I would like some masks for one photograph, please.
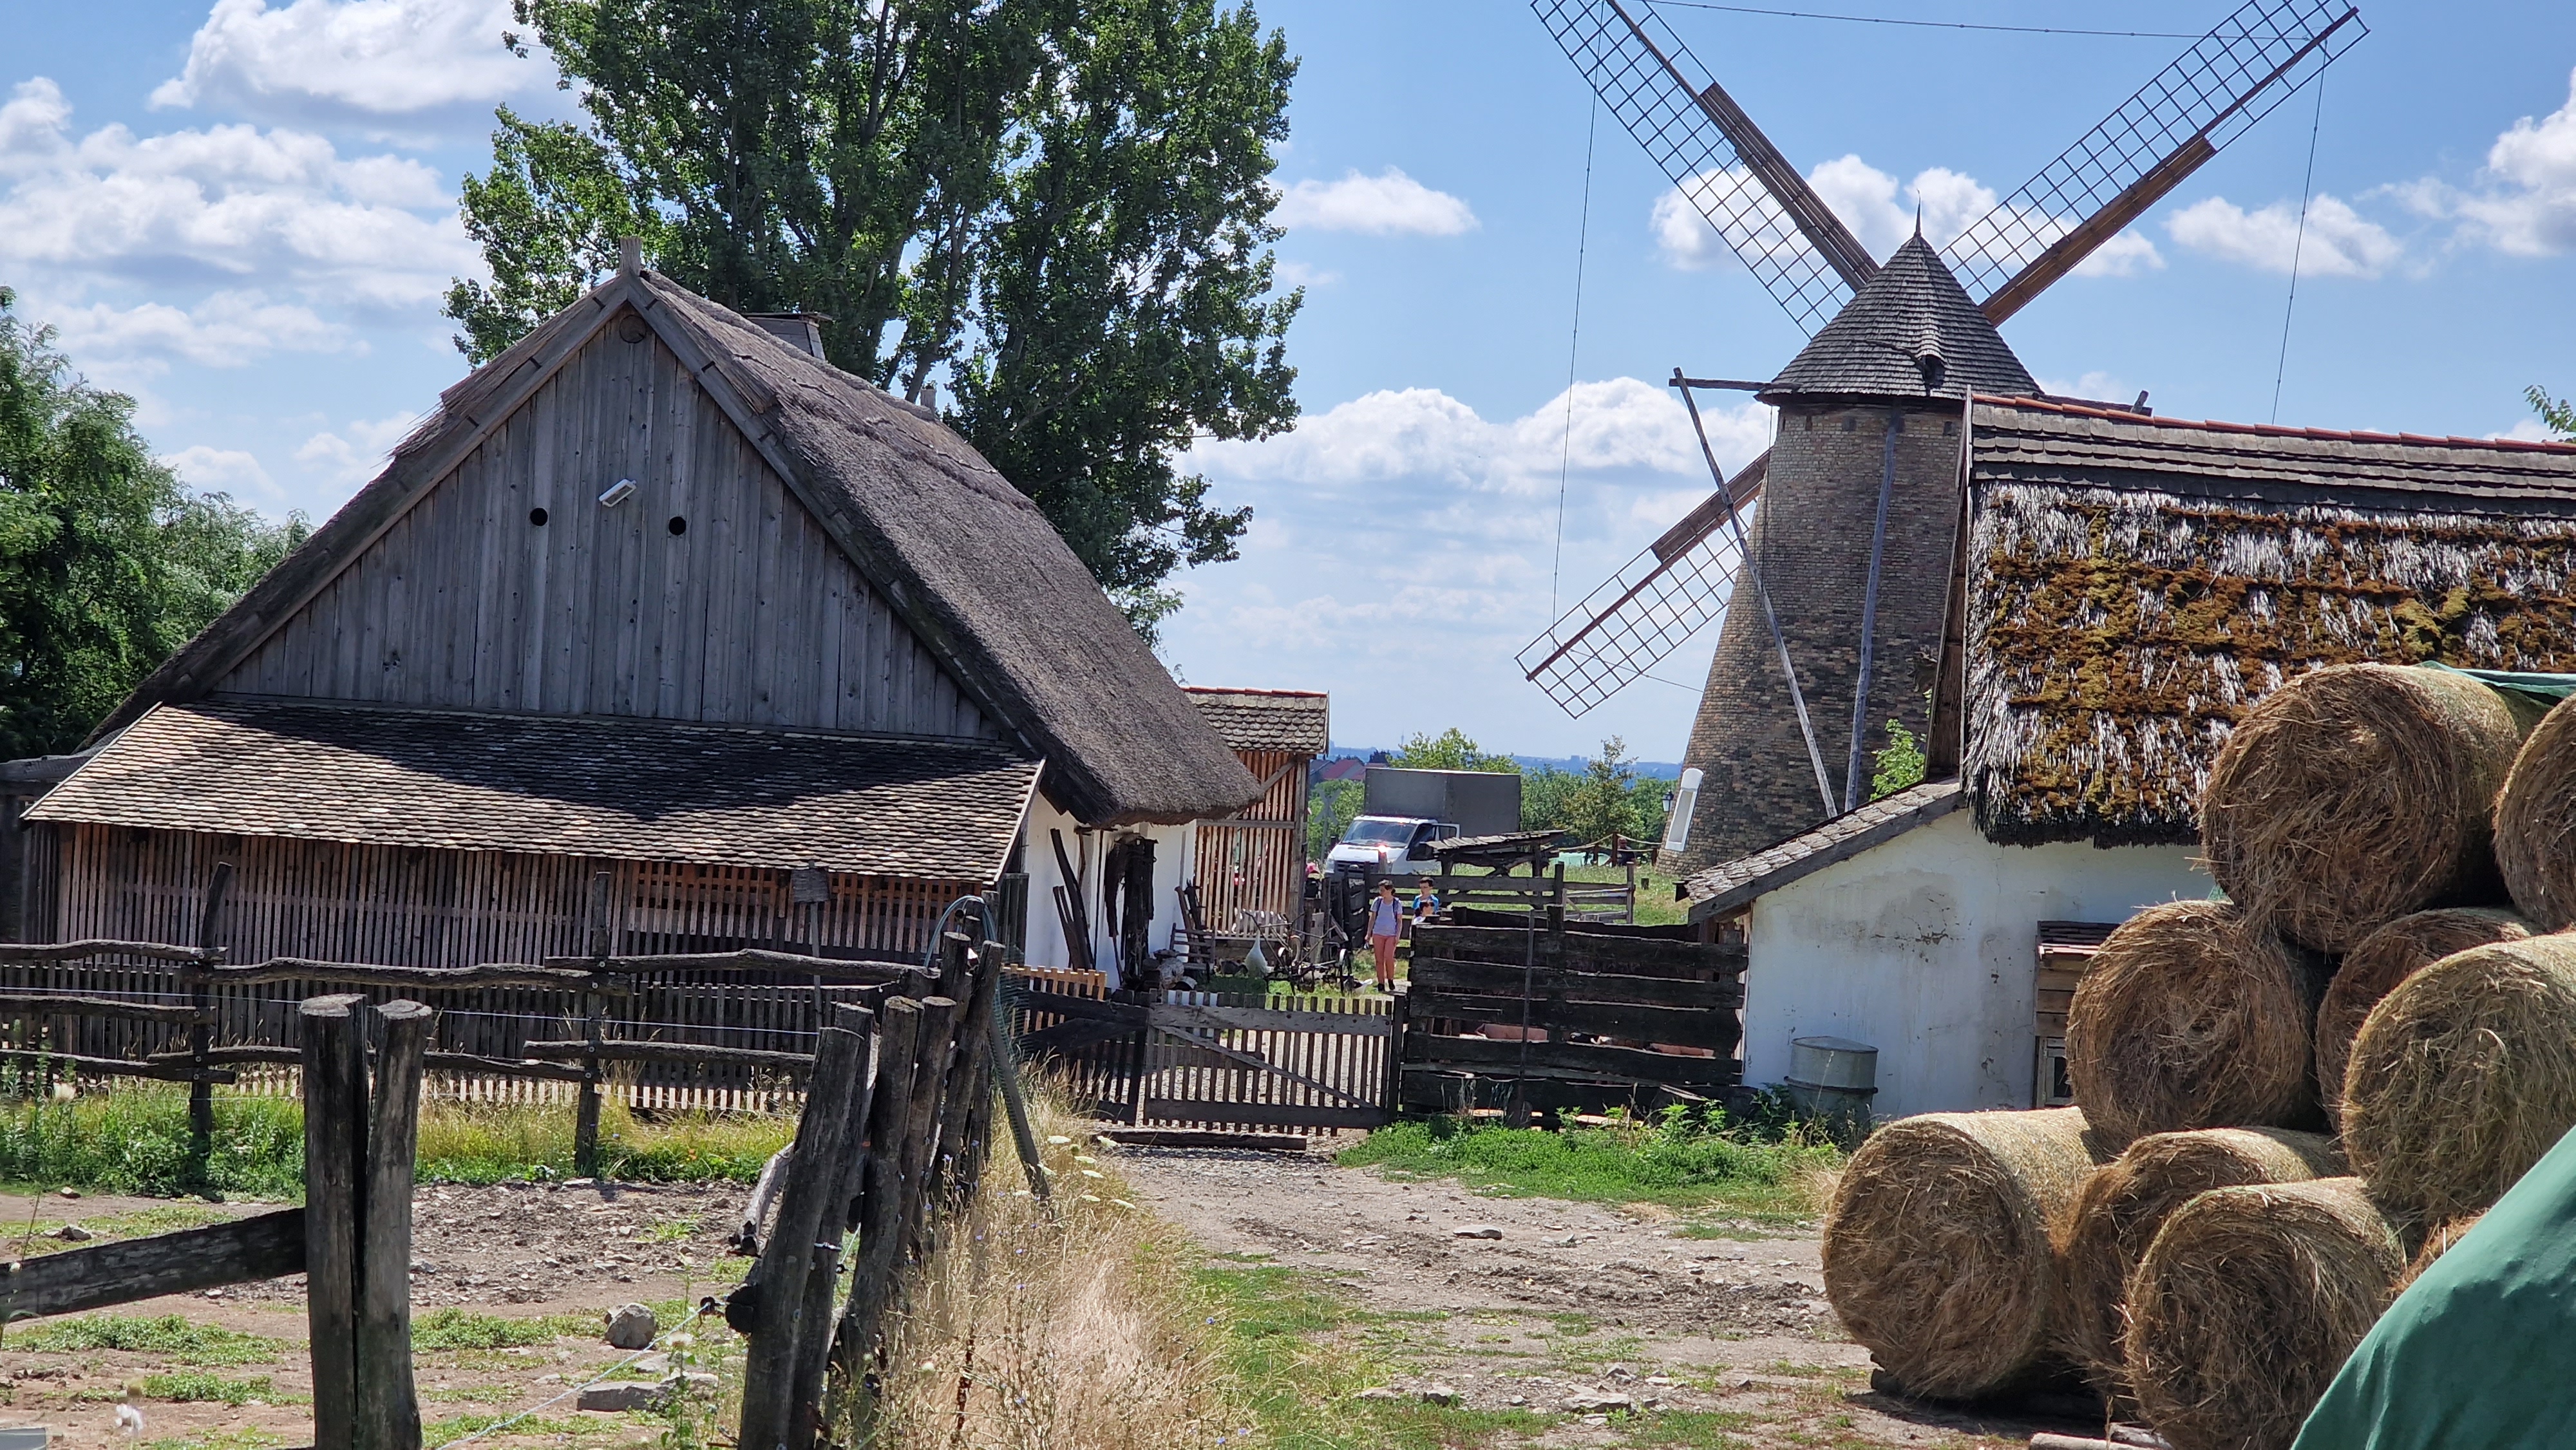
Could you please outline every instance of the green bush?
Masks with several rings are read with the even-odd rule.
[[[1345,1166],[1376,1166],[1410,1177],[1451,1177],[1499,1192],[1597,1202],[1657,1202],[1679,1207],[1718,1206],[1764,1217],[1793,1217],[1814,1211],[1812,1187],[1820,1175],[1838,1165],[1842,1153],[1832,1142],[1800,1125],[1731,1120],[1720,1113],[1698,1118],[1676,1108],[1651,1121],[1558,1131],[1518,1130],[1448,1118],[1394,1123],[1338,1157]]]
[[[145,1354],[176,1365],[214,1367],[276,1362],[287,1356],[287,1345],[281,1340],[213,1325],[195,1323],[174,1314],[148,1318],[105,1314],[56,1321],[10,1335],[13,1347],[30,1352],[49,1353],[113,1350]]]
[[[156,1085],[60,1101],[23,1102],[0,1111],[0,1180],[163,1197],[196,1191],[187,1160],[189,1141],[186,1091],[178,1086]],[[226,1196],[300,1200],[302,1190],[302,1112],[293,1100],[218,1094],[207,1186]]]

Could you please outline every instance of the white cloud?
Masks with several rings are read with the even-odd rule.
[[[300,291],[310,300],[413,309],[440,296],[453,275],[479,273],[479,260],[434,171],[417,162],[389,155],[343,159],[329,140],[309,133],[229,124],[139,138],[122,124],[72,139],[69,108],[54,82],[40,78],[21,84],[0,120],[0,173],[17,178],[0,195],[0,264],[47,270],[63,278],[139,280],[167,285],[214,276],[244,286]]]
[[[1274,278],[1279,285],[1286,287],[1322,288],[1341,281],[1341,274],[1335,271],[1317,268],[1302,262],[1289,260],[1278,262],[1274,269]]]
[[[1424,186],[1393,166],[1373,178],[1351,169],[1338,181],[1301,180],[1286,188],[1271,219],[1282,228],[1357,232],[1372,235],[1409,234],[1447,236],[1463,234],[1481,225],[1464,199]]]
[[[2289,274],[2295,258],[2300,275],[2376,278],[2401,258],[2404,245],[2382,227],[2358,214],[2349,204],[2329,194],[2319,193],[2308,204],[2303,237],[2297,204],[2282,200],[2251,213],[2221,197],[2209,197],[2174,214],[2166,228],[2177,243],[2220,259],[2275,273]]]
[[[2115,375],[2101,370],[2090,370],[2071,381],[2054,378],[2039,378],[2042,391],[2053,396],[2108,402],[2126,403],[2136,398],[2138,390],[2134,386]]]
[[[2489,150],[2479,190],[2462,190],[2431,177],[2389,189],[2422,215],[2459,220],[2462,237],[2516,256],[2548,256],[2576,247],[2576,73],[2571,73],[2569,101],[2544,118],[2522,117],[2500,135]]]
[[[1883,259],[1914,234],[1918,221],[1925,238],[1936,248],[1944,248],[1999,204],[1996,192],[1970,176],[1941,167],[1927,168],[1905,183],[1852,154],[1818,164],[1808,175],[1809,185],[1872,255]],[[1702,173],[1686,186],[1667,190],[1654,203],[1649,224],[1664,260],[1683,271],[1733,265],[1737,256],[1702,213],[1712,209],[1723,215],[1753,206],[1759,218],[1747,229],[1746,244],[1785,258],[1809,250],[1806,241],[1748,171],[1737,169]],[[2077,275],[2123,277],[2163,267],[2163,259],[2148,237],[2122,231],[2075,268]],[[2060,236],[2079,219],[2034,217],[2030,225],[2039,246]]]
[[[419,423],[421,415],[406,411],[375,421],[351,420],[342,432],[318,432],[306,440],[293,454],[297,461],[323,471],[337,484],[363,483],[380,471],[393,446]]]
[[[174,470],[192,489],[217,490],[237,494],[246,488],[266,495],[276,496],[278,491],[266,470],[253,455],[245,451],[217,449],[206,445],[195,445],[176,453],[162,456],[158,461]]]
[[[524,92],[551,88],[553,66],[506,52],[500,38],[512,23],[510,0],[295,0],[273,9],[263,0],[219,0],[193,38],[183,72],[152,91],[152,106],[213,108],[283,119],[394,121],[444,114],[479,125],[493,102]]]
[[[109,360],[177,358],[212,367],[240,367],[275,351],[332,353],[362,350],[345,326],[327,322],[307,307],[273,302],[256,290],[217,292],[190,310],[153,302],[121,310],[104,303],[48,310],[44,318],[58,329],[64,346],[76,357]]]
[[[2537,419],[2525,418],[2517,421],[2506,430],[2488,434],[2488,438],[2526,442],[2566,442]]]

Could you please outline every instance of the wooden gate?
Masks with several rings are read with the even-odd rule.
[[[1392,1120],[1395,1020],[1385,999],[1169,992],[1107,996],[1077,973],[1013,972],[1014,1006],[1023,1054],[1048,1058],[1075,1097],[1104,1118],[1132,1124],[1242,1128],[1371,1128]]]
[[[1669,1103],[1704,1101],[1739,1083],[1743,947],[1673,939],[1658,928],[1425,926],[1415,928],[1400,1058],[1398,1103],[1407,1110],[1454,1112],[1503,1105],[1515,1093],[1532,1107],[1649,1110]]]

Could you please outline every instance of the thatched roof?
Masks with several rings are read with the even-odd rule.
[[[1189,686],[1184,691],[1230,747],[1239,752],[1281,752],[1311,756],[1321,755],[1328,747],[1329,724],[1328,697],[1324,692]]]
[[[1165,671],[1033,503],[935,416],[782,342],[744,318],[647,270],[603,284],[443,394],[438,411],[396,449],[387,468],[237,605],[159,669],[101,727],[94,740],[131,724],[153,705],[197,699],[324,586],[463,458],[567,356],[628,308],[646,319],[968,695],[1045,765],[1045,793],[1086,825],[1174,822],[1227,815],[1255,798],[1258,785]]]
[[[457,850],[583,855],[773,868],[811,865],[846,872],[977,883],[999,876],[1027,809],[1040,767],[1001,742],[881,737],[624,720],[382,708],[270,699],[216,699],[152,709],[28,812],[30,820]]]
[[[1940,399],[1963,403],[1972,393],[2036,395],[2039,386],[1927,242],[1919,234],[1902,245],[1759,395],[1764,402],[1865,398]]]
[[[1979,398],[1970,409],[1968,463],[1974,521],[1967,549],[1964,776],[1980,827],[1996,841],[2091,840],[2099,844],[2188,842],[2210,766],[2237,718],[2281,682],[2323,664],[2370,661],[2524,670],[2576,669],[2576,446],[2183,422],[2060,405]]]

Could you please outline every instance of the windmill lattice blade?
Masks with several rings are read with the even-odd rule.
[[[1876,269],[1868,253],[1716,84],[1707,70],[1659,17],[1633,0],[1532,0],[1534,10],[1610,110],[1799,325],[1811,335],[1847,301],[1855,284]],[[1721,127],[1711,108],[1736,129],[1733,135]]]
[[[1723,613],[1743,564],[1741,547],[1725,527],[1726,500],[1715,493],[1566,613],[1516,657],[1526,676],[1571,716],[1580,717],[1635,680]],[[1765,471],[1749,466],[1728,485],[1740,511],[1754,498]]]
[[[2011,196],[1978,220],[1943,250],[1969,293],[2003,302],[2006,315],[2056,274],[2039,275],[2008,301],[2000,296],[2006,286],[2060,241],[2117,202],[2125,214],[2103,218],[2124,224],[2203,161],[2261,119],[2367,33],[2348,0],[2249,0]],[[2117,232],[2114,227],[2088,238],[2098,244]]]

